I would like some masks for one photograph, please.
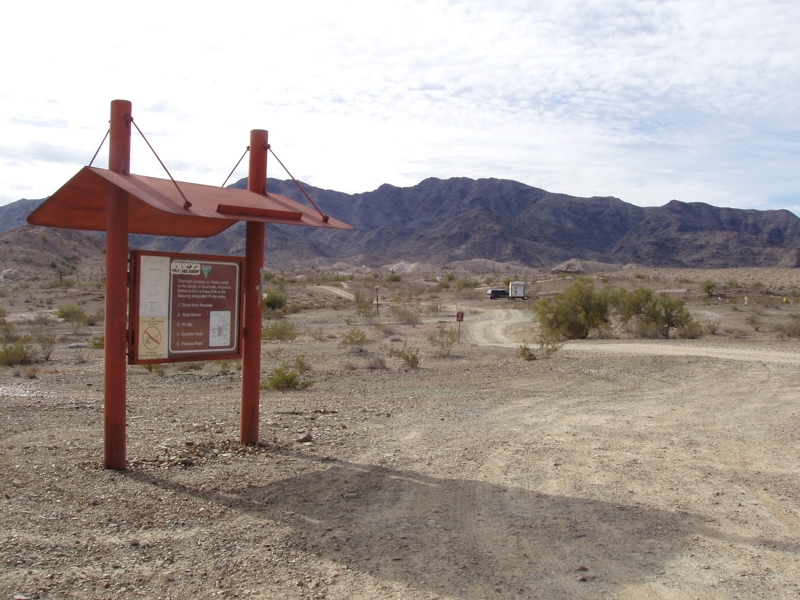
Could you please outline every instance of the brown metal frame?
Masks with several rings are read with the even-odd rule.
[[[244,261],[242,257],[218,255],[190,254],[134,250],[130,254],[130,270],[128,336],[128,348],[127,352],[128,364],[139,365],[206,360],[225,360],[238,359],[242,357],[242,339],[244,307]],[[138,325],[137,319],[140,315],[139,296],[139,262],[137,258],[141,256],[151,256],[175,258],[200,261],[235,262],[239,264],[240,270],[240,277],[239,288],[237,292],[238,298],[236,331],[238,341],[236,352],[210,352],[206,351],[178,356],[169,356],[164,359],[141,359],[137,357],[138,333]]]
[[[104,463],[107,468],[124,470],[126,466],[126,373],[129,331],[127,325],[128,233],[196,237],[206,237],[219,233],[239,221],[246,221],[246,247],[244,260],[241,327],[242,375],[241,443],[252,445],[258,442],[259,417],[261,326],[261,270],[263,266],[265,226],[266,222],[343,229],[353,228],[283,196],[267,193],[267,169],[268,133],[263,130],[251,130],[248,191],[204,186],[130,174],[130,144],[133,119],[131,101],[113,100],[111,106],[108,170],[86,167],[28,216],[29,224],[52,227],[106,231],[105,363],[104,384]]]

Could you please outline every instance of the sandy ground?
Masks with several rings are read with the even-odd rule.
[[[315,385],[304,391],[262,393],[259,447],[238,445],[239,373],[222,363],[199,363],[191,368],[170,366],[165,375],[130,366],[128,381],[128,471],[102,469],[102,352],[77,343],[58,346],[50,362],[35,371],[0,368],[0,598],[428,598],[673,599],[791,598],[800,596],[800,438],[798,398],[800,346],[797,341],[709,336],[699,340],[594,340],[570,342],[550,358],[527,362],[517,357],[517,345],[535,338],[530,312],[499,302],[466,302],[460,343],[447,358],[433,357],[424,339],[442,321],[455,328],[452,305],[417,326],[365,327],[371,340],[361,353],[345,349],[336,337],[350,327],[336,311],[304,311],[291,318],[317,335],[264,344],[264,369],[304,353]],[[389,346],[406,339],[421,346],[422,366],[414,371],[388,357],[385,369],[366,367]]]

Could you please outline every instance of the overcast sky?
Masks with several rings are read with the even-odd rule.
[[[800,8],[799,0],[477,0],[235,1],[212,4],[141,0],[131,3],[72,1],[15,2],[3,9],[0,24],[0,203],[49,196],[91,159],[108,127],[110,100],[130,99],[135,120],[176,179],[220,186],[247,147],[250,129],[268,129],[272,148],[297,178],[315,186],[350,193],[370,191],[384,183],[409,187],[428,177],[506,178],[551,191],[580,196],[615,196],[641,206],[662,205],[672,199],[733,207],[800,211]],[[134,130],[132,172],[167,177]],[[270,160],[269,177],[288,178],[276,161]],[[107,144],[94,165],[107,166]],[[244,161],[231,180],[247,176]]]

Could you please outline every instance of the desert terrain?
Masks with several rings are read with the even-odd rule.
[[[435,279],[405,275],[396,283],[360,278],[325,281],[293,276],[282,284],[292,310],[279,319],[293,324],[296,338],[262,342],[264,377],[281,362],[306,364],[306,389],[261,392],[260,444],[249,447],[239,445],[240,374],[236,362],[175,363],[161,368],[128,367],[128,470],[103,469],[103,351],[97,345],[103,323],[81,324],[55,318],[57,306],[72,302],[91,314],[103,306],[102,286],[48,287],[45,282],[7,281],[0,284],[6,326],[21,334],[42,327],[57,339],[48,360],[0,368],[0,598],[80,598],[539,599],[704,600],[800,597],[800,341],[784,328],[800,310],[800,272],[789,269],[672,270],[645,268],[593,274],[599,285],[648,286],[686,299],[692,315],[708,329],[700,339],[638,339],[619,331],[609,338],[570,341],[552,355],[523,361],[518,347],[535,342],[538,331],[527,301],[487,300],[483,289],[436,289]],[[522,272],[532,294],[555,294],[569,285],[572,277]],[[384,295],[379,317],[359,313],[351,301],[359,286],[369,291],[378,282]],[[455,331],[457,311],[466,314],[451,354],[439,356],[428,337],[441,326]],[[389,351],[404,346],[419,349],[420,366],[411,368]],[[389,308],[400,304],[418,309],[419,322],[407,323]],[[713,298],[701,292],[699,283],[709,278],[720,284]],[[366,334],[362,345],[342,344],[352,329]]]

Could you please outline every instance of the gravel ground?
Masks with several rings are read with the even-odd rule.
[[[550,358],[527,362],[517,356],[517,344],[533,335],[530,313],[477,300],[468,310],[460,341],[449,358],[433,357],[424,341],[440,320],[455,325],[447,309],[418,326],[364,327],[371,340],[360,353],[346,349],[337,338],[349,327],[335,311],[306,311],[291,318],[316,333],[290,342],[264,342],[264,370],[304,353],[314,385],[302,391],[262,391],[259,445],[247,448],[238,444],[240,377],[228,363],[171,364],[164,373],[130,366],[128,380],[128,471],[102,469],[102,352],[80,344],[58,345],[49,362],[34,369],[0,368],[0,598],[422,598],[673,599],[790,598],[800,596],[800,497],[799,364],[798,342],[713,336],[696,341],[573,341]],[[398,359],[385,358],[385,349],[406,339],[421,346],[421,368],[405,369]]]

